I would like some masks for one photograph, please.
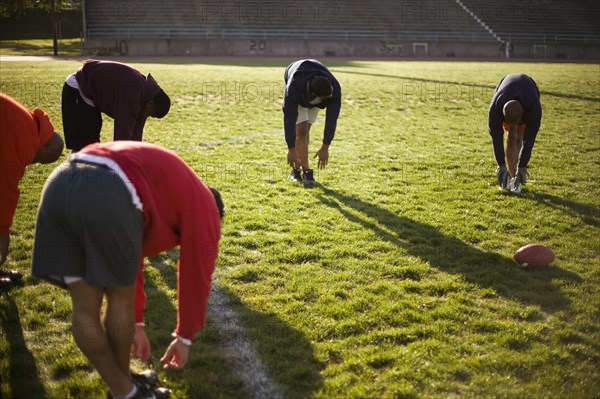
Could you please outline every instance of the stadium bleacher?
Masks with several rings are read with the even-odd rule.
[[[600,35],[600,2],[593,0],[564,1],[558,0],[524,0],[517,2],[505,2],[482,3],[475,0],[462,0],[469,8],[477,13],[490,26],[496,31],[512,33],[526,33],[592,35]]]
[[[575,2],[526,0],[515,2],[464,0],[433,0],[419,1],[383,0],[376,2],[361,0],[318,0],[307,2],[286,1],[282,2],[269,1],[261,2],[242,0],[207,1],[197,0],[148,0],[144,2],[125,2],[117,0],[86,0],[84,12],[85,38],[90,47],[102,39],[128,41],[137,39],[192,40],[226,40],[255,38],[265,40],[343,41],[446,42],[487,43],[494,46],[500,41],[531,43],[574,43],[600,45],[600,29],[597,21],[600,8],[596,1],[584,0]]]
[[[404,1],[384,0],[375,4],[361,0],[338,0],[307,2],[258,2],[246,1],[226,2],[187,0],[179,0],[168,2],[157,0],[150,0],[143,3],[112,0],[87,0],[86,4],[85,17],[88,34],[93,36],[97,32],[115,32],[129,30],[143,34],[152,31],[156,32],[157,37],[163,37],[168,31],[180,36],[177,32],[205,32],[218,35],[223,30],[273,30],[334,31],[375,32],[389,34],[400,31],[484,32],[481,27],[459,8],[454,0],[418,1]]]

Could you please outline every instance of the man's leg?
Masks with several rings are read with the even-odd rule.
[[[516,176],[518,166],[520,150],[522,146],[522,134],[518,132],[516,127],[511,127],[507,132],[504,146],[505,158],[505,162],[511,179]]]
[[[126,374],[130,373],[130,361],[131,347],[134,341],[135,329],[134,307],[135,289],[135,285],[132,287],[122,287],[106,288],[107,305],[104,320],[104,324],[114,356],[122,372]]]
[[[115,356],[111,339],[100,320],[100,314],[104,290],[105,289],[91,286],[84,279],[67,285],[71,296],[73,307],[73,334],[75,341],[82,352],[87,357],[106,383],[114,398],[121,398],[129,394],[133,388],[133,384],[130,379],[129,370],[123,372],[122,365],[123,360]],[[135,286],[131,286],[130,290],[135,291]],[[130,306],[133,308],[133,301]]]
[[[100,112],[95,108],[85,103],[77,89],[70,87],[65,83],[63,87],[62,98],[62,108],[63,126],[66,148],[71,149],[75,152],[92,143],[99,142],[102,123],[102,117]]]
[[[308,120],[300,123],[296,125],[296,140],[295,145],[301,161],[301,166],[304,171],[310,169],[309,164],[308,154],[309,138],[309,134],[311,125]]]
[[[77,134],[76,113],[76,89],[72,88],[65,83],[63,84],[62,99],[62,111],[63,129],[65,140],[65,145],[67,149],[80,149],[82,146],[79,138]]]

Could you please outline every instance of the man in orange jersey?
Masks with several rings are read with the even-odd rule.
[[[494,151],[495,158],[498,164],[497,175],[499,187],[517,194],[521,192],[521,186],[526,183],[527,167],[541,122],[542,112],[539,89],[532,78],[524,74],[511,74],[504,77],[495,89],[489,110],[488,123]]]
[[[27,166],[36,163],[46,164],[56,161],[63,151],[63,142],[59,134],[55,132],[47,114],[42,109],[36,109],[32,112],[6,94],[0,92],[0,289],[9,287],[22,278],[22,274],[16,271],[6,271],[1,268],[7,258],[9,251],[10,237],[9,232],[17,206],[20,193],[18,186]]]

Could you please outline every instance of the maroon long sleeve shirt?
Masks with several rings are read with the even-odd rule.
[[[143,113],[144,105],[155,97],[162,90],[151,75],[145,76],[133,67],[121,63],[109,61],[88,60],[77,72],[75,77],[84,95],[94,102],[97,109],[114,119],[114,140],[132,140],[141,141],[144,126],[148,116]]]

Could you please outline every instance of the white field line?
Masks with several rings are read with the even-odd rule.
[[[283,130],[278,131],[262,133],[258,133],[243,137],[235,137],[227,139],[204,143],[199,143],[195,145],[184,147],[171,148],[172,151],[176,152],[180,152],[186,150],[190,150],[200,148],[211,147],[215,147],[226,144],[236,143],[243,142],[247,140],[252,140],[258,138],[276,135],[281,135],[283,138]]]
[[[283,140],[284,136],[284,132],[283,129],[275,131],[251,134],[251,135],[243,137],[233,137],[228,139],[220,140],[212,142],[199,143],[195,145],[185,147],[181,147],[169,148],[173,151],[177,153],[187,150],[195,150],[199,148],[211,148],[216,147],[222,145],[242,142],[252,140],[259,138],[277,135],[281,135]],[[325,123],[325,118],[323,115],[322,117],[318,117],[316,123]],[[285,146],[284,141],[282,145]]]
[[[212,319],[216,328],[218,328],[224,353],[233,370],[241,379],[248,397],[252,399],[280,399],[284,397],[281,389],[269,376],[267,370],[251,340],[246,336],[243,326],[239,317],[230,305],[230,301],[217,285],[213,283],[208,309],[208,314]]]

